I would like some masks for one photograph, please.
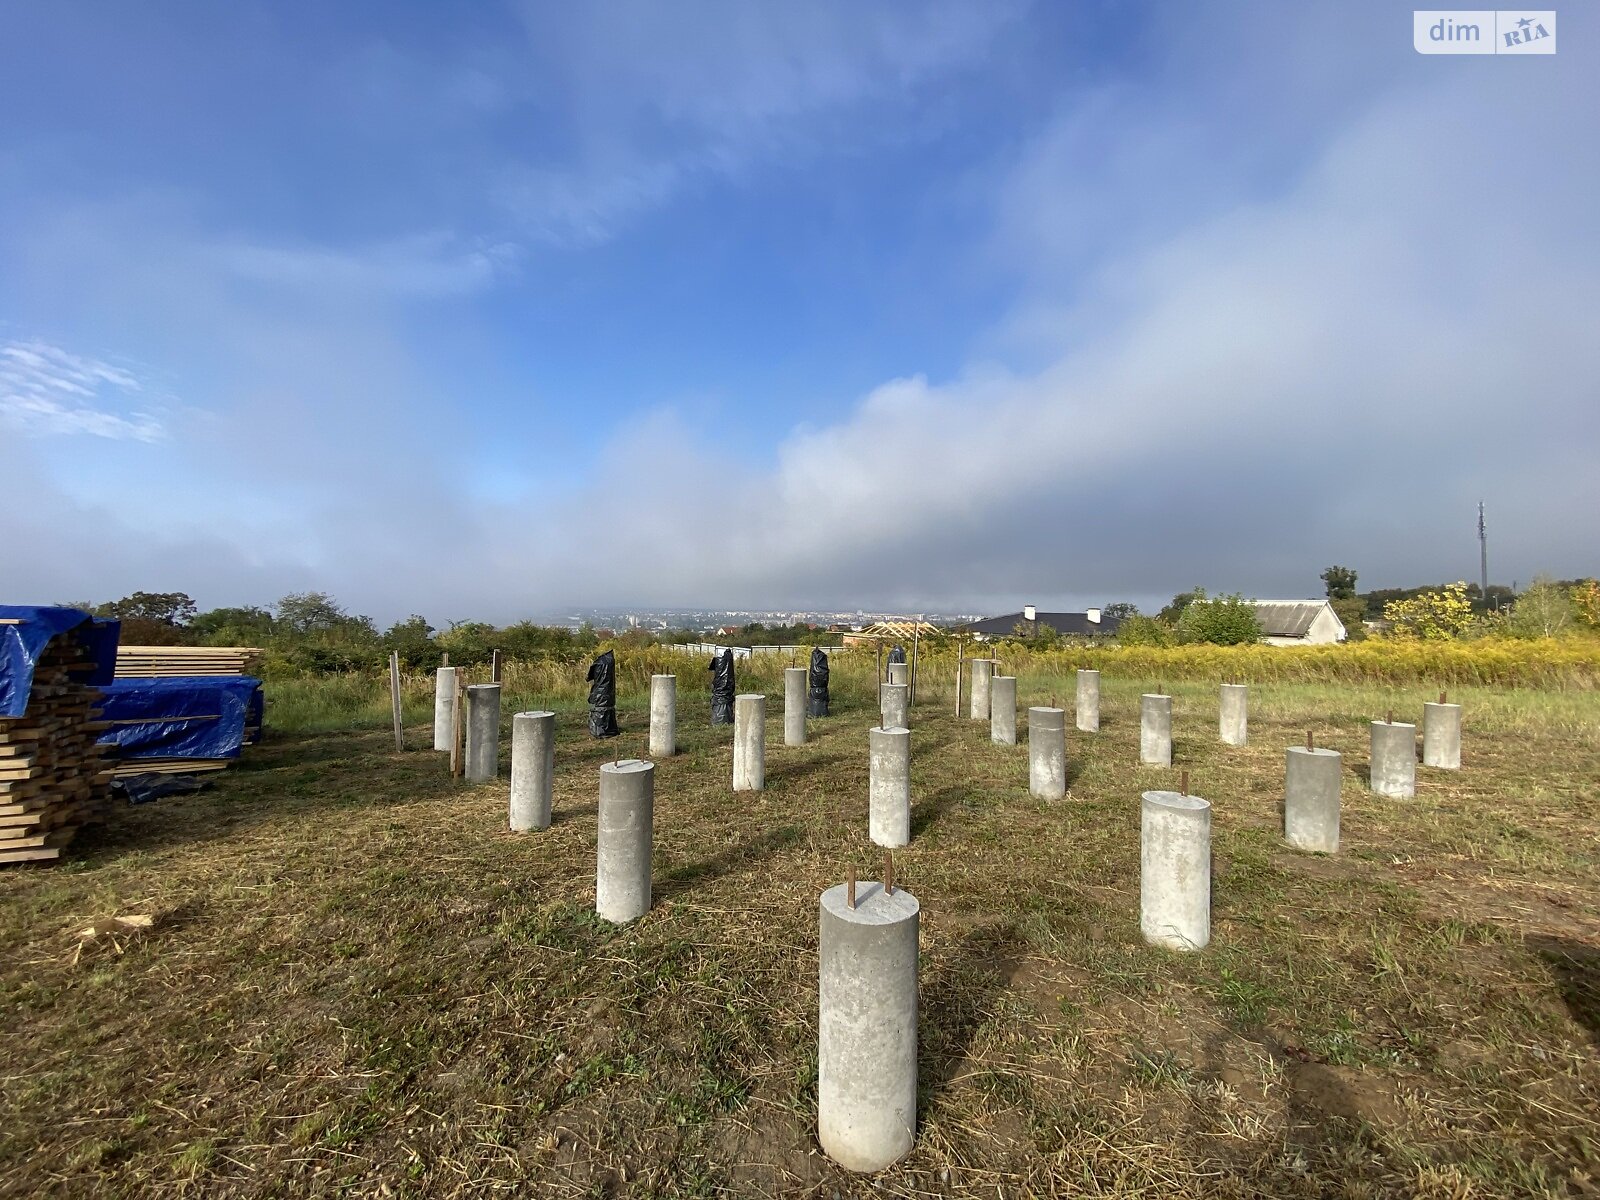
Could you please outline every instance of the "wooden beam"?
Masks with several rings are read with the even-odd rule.
[[[393,726],[396,752],[404,751],[402,707],[398,651],[392,651],[390,657],[390,674]]]

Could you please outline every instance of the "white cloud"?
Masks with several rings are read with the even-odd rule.
[[[136,405],[144,388],[131,372],[96,359],[80,356],[37,340],[0,345],[0,421],[23,433],[36,436],[85,434],[109,439],[154,442],[165,438],[167,431],[156,415]]]

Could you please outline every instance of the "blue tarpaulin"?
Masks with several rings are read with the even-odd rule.
[[[53,640],[70,631],[77,631],[91,651],[96,665],[93,675],[85,672],[80,683],[102,687],[111,682],[114,674],[120,622],[98,619],[83,611],[71,608],[11,605],[0,605],[0,718],[20,717],[25,713],[37,663]]]
[[[122,759],[162,757],[219,759],[237,757],[246,738],[247,727],[259,727],[262,708],[261,680],[245,676],[193,676],[117,680],[104,687],[102,720],[111,725],[99,741],[120,746]]]

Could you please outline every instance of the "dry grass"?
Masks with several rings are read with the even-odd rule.
[[[1102,733],[1069,735],[1072,797],[1042,804],[1026,794],[1026,747],[997,747],[929,687],[914,730],[914,839],[895,871],[923,903],[921,1122],[914,1154],[874,1181],[841,1174],[814,1150],[816,898],[823,886],[880,861],[865,835],[867,679],[841,671],[838,705],[804,749],[782,747],[780,703],[770,706],[767,792],[731,794],[729,730],[709,728],[688,668],[680,701],[682,754],[657,766],[656,908],[635,926],[615,930],[592,918],[595,774],[599,761],[643,746],[642,698],[624,707],[622,743],[592,744],[564,691],[554,828],[536,836],[505,832],[506,784],[456,785],[431,751],[396,754],[383,730],[276,734],[206,793],[119,812],[73,863],[1,874],[0,1007],[7,1015],[0,1081],[0,1194],[121,1196],[794,1195],[1439,1196],[1569,1195],[1600,1187],[1600,885],[1592,791],[1600,770],[1600,697],[1468,692],[1464,772],[1421,769],[1415,802],[1380,801],[1364,792],[1366,720],[1386,700],[1408,713],[1425,697],[1293,687],[1256,689],[1249,748],[1220,747],[1210,686],[1177,686],[1177,757],[1215,807],[1215,941],[1197,957],[1152,952],[1137,937],[1138,792],[1173,775],[1137,765],[1137,695],[1147,679],[1107,680]],[[1345,853],[1334,859],[1292,854],[1278,838],[1282,751],[1309,726],[1346,756]],[[153,913],[151,930],[78,950],[76,932],[97,916]],[[1023,703],[1066,689],[1049,677],[1023,681]],[[505,712],[553,699],[513,687]]]

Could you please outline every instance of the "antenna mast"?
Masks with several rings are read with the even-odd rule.
[[[1484,503],[1480,500],[1478,507],[1478,535],[1480,543],[1480,572],[1482,597],[1486,612],[1488,607],[1488,582],[1486,536],[1486,530],[1484,512]]]

